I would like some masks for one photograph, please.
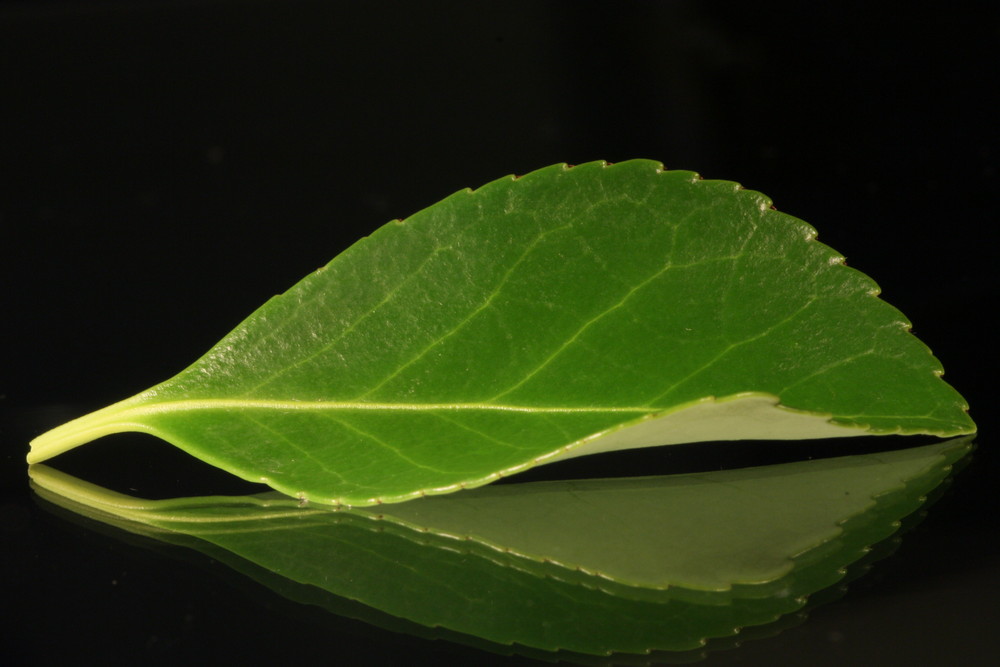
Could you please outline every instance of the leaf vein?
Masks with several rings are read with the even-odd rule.
[[[444,421],[452,424],[463,430],[467,431],[499,445],[518,451],[523,449],[513,444],[499,439],[468,426],[456,420],[439,413],[435,412],[434,416]]]
[[[751,343],[770,334],[775,330],[797,318],[819,299],[814,295],[806,303],[784,318],[763,330],[759,333],[737,342],[730,343],[713,357],[700,367],[694,370],[674,384],[664,392],[649,400],[646,405],[654,406],[659,402],[695,377],[705,372],[715,365],[721,358],[738,348]]]
[[[493,402],[513,392],[528,382],[547,367],[586,332],[591,327],[626,304],[635,294],[671,270],[689,268],[713,261],[730,261],[736,259],[734,255],[681,265],[667,264],[650,276],[632,287],[619,301],[585,322],[551,354],[516,383],[485,401],[487,403]]]
[[[436,473],[447,474],[447,471],[423,464],[403,454],[400,449],[369,433],[345,421],[324,413],[324,418],[333,421],[393,453],[400,459],[416,467]]]
[[[454,327],[430,343],[409,360],[401,365],[391,374],[369,390],[359,396],[355,400],[369,396],[397,377],[408,368],[423,358],[434,348],[453,336],[467,325],[478,315],[492,305],[493,302],[525,259],[541,242],[544,238],[552,234],[569,228],[571,224],[570,223],[539,233],[525,248],[519,257],[510,266],[484,301],[474,309],[461,321]]]
[[[406,278],[387,291],[381,300],[374,306],[354,320],[349,326],[312,353],[283,368],[278,370],[263,381],[242,393],[241,397],[251,395],[279,378],[319,357],[345,338],[350,334],[360,325],[371,317],[394,298],[405,286],[419,276],[430,262],[441,253],[448,250],[451,246],[443,246],[434,248],[420,264],[417,268],[408,274]]]
[[[849,356],[828,364],[786,386],[782,391],[782,395],[785,395],[790,389],[841,366],[863,357],[875,354],[875,350],[869,348],[869,350]]]
[[[262,430],[270,434],[275,438],[284,442],[290,447],[303,455],[308,459],[313,461],[325,472],[337,478],[346,484],[347,480],[338,472],[329,468],[322,460],[317,458],[307,450],[298,445],[286,436],[276,431],[265,424],[255,419],[248,412],[244,412],[239,414],[253,424]]]

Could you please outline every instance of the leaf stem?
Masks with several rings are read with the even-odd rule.
[[[104,436],[116,433],[135,431],[148,431],[148,427],[140,423],[130,422],[122,417],[136,400],[132,398],[112,405],[88,414],[46,432],[32,440],[26,459],[29,464],[38,463]]]

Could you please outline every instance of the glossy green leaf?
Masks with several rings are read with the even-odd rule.
[[[376,613],[345,604],[345,598],[421,626],[442,628],[492,642],[594,654],[659,650],[683,651],[701,647],[707,639],[731,636],[745,627],[770,624],[806,605],[806,597],[840,582],[847,566],[865,557],[870,546],[890,536],[970,449],[968,438],[905,450],[727,471],[660,477],[532,483],[497,486],[377,508],[333,509],[301,506],[277,494],[147,501],[116,494],[39,465],[31,468],[35,488],[44,498],[84,515],[159,539],[192,547],[244,571],[287,596],[397,628]]]
[[[37,462],[106,434],[130,430],[152,433],[221,468],[300,498],[328,504],[371,505],[478,486],[543,462],[597,451],[717,439],[834,437],[873,433],[926,433],[947,436],[974,431],[962,398],[939,378],[942,369],[897,310],[878,299],[875,282],[842,264],[842,257],[817,241],[810,225],[773,210],[767,197],[729,182],[703,180],[689,171],[664,171],[658,163],[639,160],[612,165],[555,166],[458,193],[402,222],[389,223],[283,294],[269,301],[187,370],[146,392],[53,430],[33,441],[29,462]]]

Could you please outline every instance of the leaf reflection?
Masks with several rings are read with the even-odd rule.
[[[35,490],[43,499],[84,516],[163,541],[181,544],[210,554],[285,596],[387,626],[404,619],[402,629],[420,634],[420,625],[464,642],[474,637],[487,643],[597,655],[695,650],[750,628],[778,627],[806,605],[807,598],[842,581],[846,569],[895,532],[901,519],[914,512],[972,447],[969,437],[912,449],[726,471],[656,477],[527,483],[492,487],[374,508],[340,509],[309,507],[276,493],[237,497],[196,497],[154,501],[132,498],[82,481],[40,464],[30,468]]]

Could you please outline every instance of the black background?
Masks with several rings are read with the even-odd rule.
[[[855,267],[873,276],[947,368],[947,379],[967,397],[982,434],[975,459],[897,553],[798,628],[709,657],[705,664],[994,664],[1000,567],[992,536],[996,528],[994,421],[997,186],[1000,148],[996,104],[1000,15],[993,3],[551,2],[310,2],[276,1],[10,3],[0,5],[0,245],[2,252],[0,407],[2,606],[0,662],[22,664],[130,664],[325,662],[371,664],[431,658],[449,664],[519,662],[440,641],[427,641],[300,609],[229,575],[212,561],[157,551],[76,527],[32,502],[22,461],[30,438],[64,421],[139,391],[181,370],[262,303],[388,220],[406,216],[461,188],[552,164],[645,157],[766,192],[780,210],[804,218]],[[137,436],[119,436],[63,456],[65,469],[148,496],[171,496],[245,489],[166,446]],[[604,473],[740,465],[809,455],[809,449],[762,447],[682,450],[600,463]]]

